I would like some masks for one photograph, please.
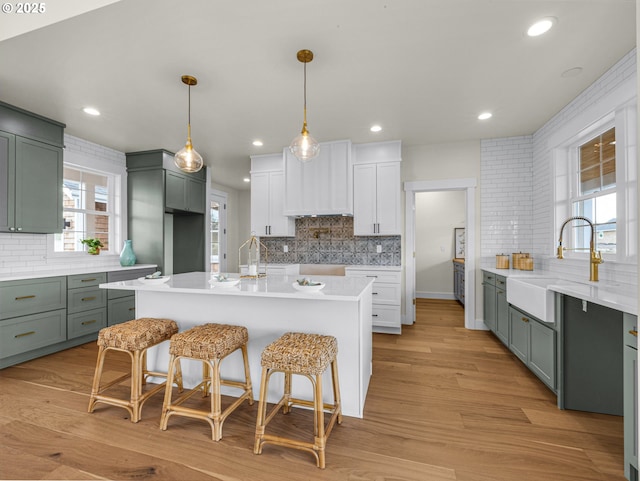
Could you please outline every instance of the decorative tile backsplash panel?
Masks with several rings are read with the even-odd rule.
[[[370,265],[397,266],[401,265],[401,236],[353,236],[353,217],[331,216],[329,217],[305,217],[296,219],[296,238],[284,237],[261,238],[261,242],[268,248],[268,263],[275,263]],[[377,246],[381,246],[381,252],[377,254]],[[286,245],[289,252],[284,252]]]

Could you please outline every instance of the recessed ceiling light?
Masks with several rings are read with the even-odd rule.
[[[533,37],[541,35],[549,31],[553,26],[556,21],[555,17],[545,17],[531,25],[527,31],[527,35]]]
[[[243,177],[243,181],[248,183],[249,181],[250,183],[250,179],[249,177],[245,177],[244,179]]]
[[[100,112],[96,109],[92,107],[86,107],[82,109],[84,110],[82,111],[89,115],[95,116],[99,116],[100,114]]]
[[[379,125],[372,125],[370,129],[371,132],[380,132],[382,129],[383,128]]]
[[[488,112],[484,112],[480,114],[479,114],[477,118],[480,120],[486,120],[492,117],[492,113]]]
[[[254,140],[252,143],[253,145],[258,147],[263,146],[263,142],[260,140]]]

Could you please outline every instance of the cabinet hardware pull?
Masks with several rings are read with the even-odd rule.
[[[88,321],[84,321],[80,323],[83,325],[89,325],[94,323],[98,321],[96,320],[90,320]]]
[[[525,317],[520,318],[523,319],[521,320],[528,323],[529,321],[529,319]]]
[[[135,311],[135,307],[132,307],[127,310],[131,311]]]
[[[34,331],[31,331],[27,332],[15,335],[14,338],[19,338],[31,335],[37,333]]]
[[[375,275],[367,275],[365,277],[372,278],[376,278],[379,276]]]
[[[638,333],[637,330],[630,330],[629,333],[630,334],[634,336],[635,337],[637,337]]]
[[[15,297],[15,300],[18,300],[31,299],[36,297],[36,295],[25,295],[27,296],[23,296]]]
[[[372,314],[372,317],[378,317],[378,315],[376,314]]]
[[[96,298],[96,296],[91,296],[87,297],[81,298],[81,301],[88,301],[95,300]]]
[[[95,281],[98,279],[94,278],[88,278],[86,279],[82,279],[81,282],[88,282]]]
[[[504,294],[504,291],[500,290],[496,291],[499,293],[497,294]]]
[[[376,292],[372,292],[372,295],[378,295],[378,293]]]

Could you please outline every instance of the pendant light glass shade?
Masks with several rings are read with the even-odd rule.
[[[292,142],[289,148],[291,153],[302,162],[306,162],[314,158],[319,154],[320,148],[319,144],[309,133],[307,129],[306,108],[306,64],[313,60],[313,53],[309,50],[301,50],[297,52],[297,59],[304,64],[304,97],[303,124],[301,134],[296,137]]]
[[[197,78],[188,75],[184,75],[182,78],[182,82],[189,86],[188,118],[188,136],[185,146],[176,153],[174,157],[174,164],[181,170],[188,173],[194,173],[200,171],[203,166],[203,158],[193,147],[191,139],[190,112],[190,89],[192,85],[197,85]]]

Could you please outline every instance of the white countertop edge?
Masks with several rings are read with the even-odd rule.
[[[371,270],[384,271],[401,272],[403,266],[391,266],[369,265],[345,265],[345,270]]]
[[[616,310],[638,316],[637,293],[637,287],[631,284],[617,283],[604,280],[596,282],[586,280],[584,281],[569,279],[565,279],[556,272],[541,270],[526,271],[515,269],[498,269],[494,267],[482,267],[481,270],[506,277],[520,278],[525,280],[528,278],[551,278],[570,281],[574,283],[578,286],[588,286],[593,293],[588,295],[584,292],[580,288],[565,284],[556,284],[550,283],[547,288],[555,292],[584,300]],[[609,297],[615,297],[615,300],[610,299]]]
[[[157,264],[135,264],[137,265],[124,267],[119,265],[108,265],[90,266],[78,268],[62,267],[49,270],[23,272],[0,276],[0,282],[9,281],[31,279],[63,276],[83,274],[109,272],[129,270],[137,269],[156,268]]]
[[[206,295],[240,296],[278,298],[326,300],[339,301],[359,301],[366,287],[374,282],[374,279],[360,278],[349,278],[342,276],[314,276],[314,280],[326,283],[324,290],[316,292],[304,292],[295,290],[291,285],[300,276],[271,276],[257,281],[250,279],[242,279],[246,284],[242,287],[246,287],[255,282],[258,290],[252,291],[235,286],[223,288],[211,286],[206,279],[210,278],[210,273],[193,272],[171,276],[168,282],[161,284],[144,285],[137,280],[122,281],[98,284],[100,288],[139,291],[150,291],[161,292],[169,294],[174,293]],[[359,284],[357,288],[352,288],[350,293],[343,293],[339,294],[331,293],[333,284],[333,289],[343,289],[355,283]],[[267,280],[276,280],[269,286]]]

